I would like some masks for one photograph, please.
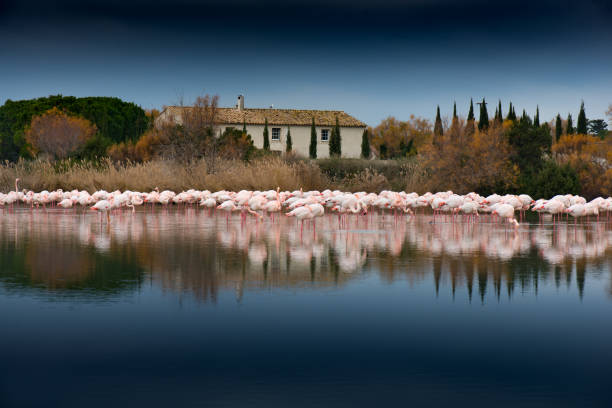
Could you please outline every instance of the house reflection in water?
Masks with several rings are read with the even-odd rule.
[[[219,290],[234,290],[239,301],[245,291],[266,288],[301,288],[340,287],[355,279],[374,276],[389,282],[403,279],[414,285],[431,279],[437,295],[453,296],[464,287],[470,300],[475,295],[483,302],[488,295],[512,297],[516,289],[537,293],[541,284],[574,287],[582,298],[587,279],[596,281],[608,276],[611,264],[612,229],[603,223],[578,226],[562,224],[556,227],[524,224],[517,232],[497,224],[432,224],[426,216],[413,222],[375,214],[351,219],[349,228],[339,230],[337,217],[329,215],[317,220],[316,231],[307,225],[302,235],[294,220],[281,217],[274,223],[267,219],[262,223],[251,219],[242,224],[237,216],[228,223],[225,218],[193,210],[116,215],[109,227],[93,216],[47,212],[5,214],[0,220],[0,282],[6,289],[27,288],[62,295],[83,293],[111,296],[135,290],[146,281],[174,293],[191,295],[202,301],[216,301]]]

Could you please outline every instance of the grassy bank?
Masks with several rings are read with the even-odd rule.
[[[378,192],[385,189],[420,191],[419,184],[420,171],[417,162],[349,160],[326,160],[312,161],[294,158],[267,157],[247,163],[240,161],[215,161],[215,173],[207,171],[211,166],[204,161],[199,161],[192,164],[181,164],[171,161],[157,160],[141,163],[115,163],[107,159],[97,162],[84,162],[68,161],[54,162],[38,160],[4,164],[0,167],[0,191],[5,192],[14,189],[15,178],[21,178],[20,187],[36,191],[60,189],[67,190],[75,189],[93,191],[98,189],[148,191],[157,188],[179,191],[191,188],[212,190],[271,189],[278,187],[285,190],[300,189],[341,189],[347,191],[369,191]]]

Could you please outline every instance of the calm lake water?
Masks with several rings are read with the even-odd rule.
[[[391,216],[354,217],[340,231],[336,215],[317,220],[316,230],[306,224],[302,233],[294,220],[285,218],[258,223],[192,210],[115,215],[109,227],[93,214],[80,215],[70,211],[0,213],[0,407],[275,406],[283,407],[428,406],[513,407],[522,406],[612,407],[612,224],[590,222],[580,225],[522,224],[518,232],[497,224],[431,224],[426,216],[411,222]]]

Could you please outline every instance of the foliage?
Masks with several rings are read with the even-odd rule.
[[[517,164],[521,172],[525,175],[539,171],[543,163],[544,155],[550,152],[552,141],[549,132],[546,128],[538,127],[533,126],[530,119],[526,115],[521,120],[513,124],[508,130],[507,134],[509,143],[513,150],[511,157],[512,161]]]
[[[485,98],[484,97],[482,101],[480,104],[480,115],[479,119],[478,128],[481,131],[486,130],[489,126],[489,121]]]
[[[555,125],[555,140],[557,143],[560,139],[563,133],[562,119],[561,118],[559,113],[556,118]]]
[[[425,158],[425,166],[428,176],[428,182],[427,186],[428,190],[447,189],[459,192],[477,191],[483,193],[495,190],[499,191],[514,187],[518,171],[508,159],[511,149],[502,126],[494,125],[485,131],[478,131],[471,135],[466,125],[461,121],[457,126],[453,126],[443,138],[440,146],[432,145],[426,146],[423,153]]]
[[[216,144],[214,138],[214,127],[217,111],[218,97],[206,95],[198,97],[189,109],[182,109],[181,118],[174,118],[166,123],[159,125],[159,144],[156,149],[156,155],[166,159],[176,160],[180,162],[190,162],[201,158],[205,156],[216,157]]]
[[[571,114],[571,112],[568,116],[566,123],[566,134],[569,135],[574,134],[575,132],[575,130],[573,126],[573,122]]]
[[[317,158],[317,137],[314,116],[312,119],[311,134],[309,148],[309,156],[312,160]]]
[[[607,136],[608,132],[607,127],[608,126],[606,122],[602,119],[595,119],[593,120],[589,120],[588,123],[588,129],[590,133],[595,135],[603,139]]]
[[[329,157],[341,157],[341,140],[340,129],[338,119],[336,116],[336,123],[332,130],[331,135],[329,141]]]
[[[464,132],[468,135],[470,135],[474,133],[475,129],[474,123],[475,119],[474,113],[473,102],[472,97],[470,100],[470,105]]]
[[[539,106],[537,106],[536,109],[536,114],[535,114],[533,122],[534,126],[538,127],[540,126],[539,111]]]
[[[29,145],[34,156],[42,154],[55,159],[63,159],[83,148],[88,141],[93,138],[97,131],[96,127],[87,120],[83,118],[68,115],[55,107],[40,115],[33,118],[31,124],[24,132],[26,141]]]
[[[288,128],[286,140],[286,152],[289,153],[292,151],[292,140],[290,128]]]
[[[384,159],[399,158],[403,157],[402,144],[407,145],[412,141],[415,150],[420,150],[421,147],[431,143],[432,137],[432,130],[430,122],[428,120],[411,115],[409,121],[400,121],[392,117],[385,118],[378,126],[369,129],[370,143],[376,150],[380,159]]]
[[[534,197],[550,198],[558,194],[579,194],[581,190],[577,173],[569,164],[559,165],[552,160],[547,160],[543,165],[541,170],[522,183],[524,188],[523,192]]]
[[[433,138],[433,142],[436,143],[443,135],[443,127],[441,118],[439,105],[438,104],[437,109],[433,134],[434,134]]]
[[[263,133],[263,150],[268,151],[270,150],[270,143],[269,138],[268,123],[267,119],[266,117]]]
[[[585,112],[584,106],[584,102],[582,102],[581,105],[578,117],[577,122],[576,132],[580,134],[587,134],[587,127],[588,123]]]
[[[508,113],[506,118],[507,120],[516,121],[517,119],[517,117],[511,101],[509,104],[509,108]]]
[[[365,159],[369,159],[371,155],[371,150],[369,137],[368,130],[364,129],[362,136],[361,149],[361,158]]]
[[[216,149],[218,157],[224,159],[228,159],[248,161],[256,150],[253,143],[251,136],[241,130],[236,129],[232,127],[228,127],[216,141],[217,146]]]
[[[105,146],[130,140],[135,141],[147,130],[152,122],[150,118],[143,109],[132,103],[122,101],[118,98],[104,97],[93,97],[79,98],[71,96],[54,95],[47,97],[28,100],[16,101],[7,100],[4,105],[0,107],[0,159],[14,161],[20,157],[29,157],[29,152],[25,138],[24,130],[31,122],[33,117],[40,115],[55,107],[71,115],[78,116],[88,120],[96,126],[98,132],[92,145]]]
[[[609,196],[612,192],[609,188],[612,184],[612,180],[607,178],[612,175],[609,166],[609,162],[612,161],[612,142],[608,140],[603,141],[597,137],[591,135],[577,134],[563,136],[558,143],[553,146],[553,151],[558,162],[571,166],[576,172],[580,181],[581,189],[580,193],[589,199],[604,194]]]

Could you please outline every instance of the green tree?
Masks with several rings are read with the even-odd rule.
[[[478,126],[479,130],[482,131],[486,130],[489,126],[489,121],[485,98],[484,97],[482,101],[480,104],[480,114]]]
[[[317,137],[314,116],[312,119],[311,134],[309,148],[309,156],[312,160],[317,158]]]
[[[336,118],[336,124],[332,130],[329,142],[329,157],[341,157],[341,138],[339,124],[337,116]]]
[[[88,141],[88,146],[99,146],[103,155],[110,144],[137,140],[152,125],[152,120],[141,107],[129,102],[125,102],[118,98],[108,97],[91,97],[79,98],[72,96],[52,95],[52,96],[28,100],[15,101],[7,100],[0,108],[0,160],[16,161],[20,157],[29,157],[29,149],[26,143],[24,129],[31,123],[33,116],[38,116],[55,107],[71,115],[81,117],[91,122],[98,130],[97,134]]]
[[[573,126],[573,122],[571,114],[572,113],[568,114],[568,115],[566,127],[566,134],[570,135],[575,133],[575,130]]]
[[[536,109],[536,113],[534,117],[534,121],[533,122],[534,126],[538,127],[540,126],[539,113],[539,106],[537,106]]]
[[[269,134],[268,127],[268,122],[266,117],[265,122],[263,134],[263,150],[268,151],[270,150]]]
[[[243,131],[242,129],[243,134],[247,135],[245,134],[247,134],[246,121],[245,119],[243,122]]]
[[[369,159],[371,154],[371,149],[368,131],[367,129],[364,129],[362,136],[361,149],[361,157],[365,159]]]
[[[602,139],[603,139],[607,136],[608,132],[607,127],[607,123],[602,119],[597,119],[593,120],[589,120],[588,122],[588,126],[590,133],[591,133],[598,136]]]
[[[290,127],[288,127],[287,135],[286,140],[286,152],[288,153],[292,151],[292,140],[290,131]]]
[[[440,109],[438,105],[435,121],[434,130],[434,140],[439,139],[443,136],[443,127],[440,114]]]
[[[517,118],[516,115],[512,102],[509,103],[509,108],[508,113],[506,119],[509,120],[516,121]]]
[[[555,125],[555,140],[558,142],[561,137],[563,133],[562,119],[561,118],[559,113],[556,118]]]
[[[548,129],[541,127],[534,127],[531,123],[530,119],[525,115],[527,119],[516,122],[507,132],[508,140],[513,150],[511,160],[518,165],[522,176],[529,177],[539,170],[542,166],[545,154],[549,154],[551,149],[552,142]]]
[[[498,109],[498,115],[496,119],[497,119],[498,123],[502,123],[503,121],[502,104],[500,99],[498,102],[498,106],[497,111]]]
[[[467,118],[467,122],[465,127],[465,131],[466,135],[471,135],[473,134],[475,129],[474,126],[474,119],[475,121],[473,103],[472,97],[470,100],[470,106]]]
[[[587,134],[588,130],[587,129],[588,123],[585,112],[584,106],[584,102],[582,102],[581,105],[580,110],[577,121],[577,126],[576,130],[578,134]]]
[[[560,194],[580,194],[581,188],[579,178],[575,170],[568,164],[560,166],[552,160],[547,160],[543,164],[541,169],[530,177],[522,187],[526,193],[534,197],[544,197],[548,198]]]

